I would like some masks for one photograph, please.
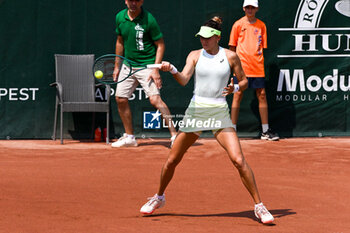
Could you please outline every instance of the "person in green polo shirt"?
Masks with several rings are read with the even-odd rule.
[[[124,0],[127,8],[117,13],[116,18],[116,31],[117,35],[116,46],[116,54],[123,56],[129,59],[144,65],[156,63],[161,63],[164,54],[165,48],[163,37],[158,24],[154,17],[147,11],[142,8],[144,0]],[[133,76],[118,84],[116,90],[116,101],[118,105],[118,111],[124,126],[125,131],[124,135],[111,145],[114,147],[119,147],[136,146],[138,145],[134,135],[132,123],[132,116],[128,100],[138,85],[139,84],[142,86],[151,103],[162,115],[169,129],[171,136],[171,142],[175,141],[176,131],[171,121],[171,115],[167,106],[161,98],[159,89],[162,87],[162,81],[158,69],[147,69],[135,73]],[[123,66],[120,70],[116,67],[113,75],[116,80],[120,71],[123,72]]]

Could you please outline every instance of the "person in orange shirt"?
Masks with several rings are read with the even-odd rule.
[[[245,14],[245,16],[235,22],[232,28],[230,36],[229,45],[230,50],[235,51],[238,55],[241,61],[243,69],[248,79],[248,88],[255,88],[257,97],[259,104],[259,111],[262,127],[261,139],[272,140],[272,141],[279,140],[279,136],[270,129],[268,122],[268,105],[266,97],[264,61],[263,50],[267,48],[267,32],[265,23],[255,17],[258,10],[258,0],[244,0],[243,7]],[[243,96],[243,92],[239,91],[234,94],[231,110],[231,118],[236,130],[241,100]]]

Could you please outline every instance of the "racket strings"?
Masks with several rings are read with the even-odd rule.
[[[101,71],[103,74],[102,78],[97,78],[96,76],[96,81],[110,84],[122,82],[123,81],[134,74],[135,73],[140,70],[145,69],[145,66],[129,60],[128,59],[121,56],[115,55],[106,55],[101,57],[100,57],[96,60],[94,64],[93,70],[94,74],[97,71]],[[116,81],[113,80],[113,74],[117,65],[119,68],[119,73]]]

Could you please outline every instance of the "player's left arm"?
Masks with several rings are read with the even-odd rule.
[[[231,83],[225,89],[223,93],[224,96],[238,91],[244,91],[248,86],[248,81],[241,65],[241,62],[237,54],[231,50],[225,49],[226,55],[232,71],[235,75],[238,81],[238,85],[233,83],[233,78],[231,78]],[[239,86],[234,86],[237,85]]]
[[[232,66],[231,65],[234,74],[235,74],[238,81],[240,91],[244,91],[248,86],[248,81],[245,73],[242,67],[240,59],[237,54],[237,53],[232,52],[231,58]]]

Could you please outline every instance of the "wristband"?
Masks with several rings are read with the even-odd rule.
[[[238,92],[240,88],[239,85],[240,84],[234,84],[233,92],[231,93],[235,93]]]
[[[177,68],[173,65],[171,63],[171,70],[169,71],[171,74],[175,74],[179,72],[178,71]]]

